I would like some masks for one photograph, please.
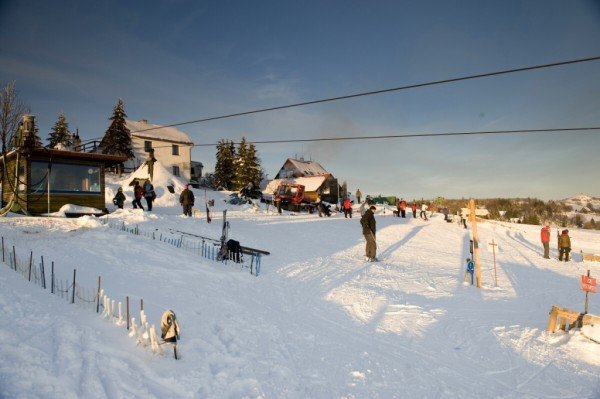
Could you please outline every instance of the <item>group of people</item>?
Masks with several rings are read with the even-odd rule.
[[[145,210],[141,202],[141,198],[145,198],[147,205],[148,211],[152,211],[152,207],[154,199],[156,198],[156,193],[152,184],[148,179],[142,187],[137,179],[134,185],[134,198],[132,204],[134,209],[141,208],[139,209]],[[117,193],[113,199],[113,204],[117,206],[118,208],[123,209],[126,198],[123,192],[122,187],[119,187]]]
[[[557,229],[557,236],[559,255],[559,261],[563,261],[568,262],[571,249],[571,242],[568,229],[564,229],[559,233]],[[544,251],[544,259],[550,259],[549,252],[550,243],[551,229],[549,225],[545,225],[541,230],[541,240],[543,245]]]
[[[154,187],[150,181],[151,180],[147,180],[142,187],[137,179],[135,181],[133,190],[134,198],[132,204],[134,209],[140,209],[145,210],[141,202],[142,198],[145,198],[148,211],[152,211],[153,206],[153,202],[156,198],[156,193]],[[189,184],[185,184],[184,189],[181,193],[179,199],[180,204],[183,210],[183,215],[191,217],[192,215],[192,209],[195,200],[193,192],[189,188]],[[119,187],[117,192],[113,200],[113,204],[117,206],[118,208],[123,209],[126,198],[121,187]]]

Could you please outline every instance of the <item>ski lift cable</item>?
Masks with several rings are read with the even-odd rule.
[[[555,132],[559,133],[570,132],[588,132],[600,130],[600,126],[593,126],[591,127],[565,128],[522,129],[510,130],[479,131],[457,132],[421,133],[413,133],[393,135],[360,136],[348,137],[319,138],[299,139],[273,140],[254,141],[247,141],[248,144],[276,144],[287,143],[308,142],[331,141],[369,140],[380,139],[417,138],[422,137],[460,136],[481,135],[510,134],[545,133]],[[210,147],[217,146],[219,143],[213,143],[209,144],[194,144],[193,147]],[[156,146],[152,148],[171,148],[171,145],[167,146]],[[239,145],[239,142],[230,142],[235,145]]]
[[[316,104],[379,94],[383,94],[391,92],[431,86],[494,76],[542,69],[600,60],[600,56],[591,57],[571,60],[539,65],[504,70],[452,78],[390,88],[352,94],[296,103],[242,112],[219,116],[211,117],[161,126],[131,131],[134,133],[155,130],[168,127],[173,127],[204,122],[241,116],[277,110],[286,109]]]

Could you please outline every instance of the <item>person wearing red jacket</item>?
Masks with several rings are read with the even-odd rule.
[[[551,226],[547,225],[541,228],[541,239],[544,249],[544,257],[545,259],[549,259],[549,251],[550,231],[550,227]]]
[[[399,205],[402,219],[403,218],[405,218],[406,212],[407,203],[406,202],[404,199],[401,199]]]
[[[413,214],[413,218],[416,218],[416,214],[417,206],[414,200],[413,201],[411,205],[411,209]]]
[[[352,204],[349,198],[346,198],[343,202],[343,209],[345,217],[346,218],[350,217],[351,219],[352,217]]]

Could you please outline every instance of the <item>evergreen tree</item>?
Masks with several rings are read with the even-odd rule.
[[[128,159],[135,158],[132,150],[132,144],[130,132],[126,125],[125,119],[127,115],[125,113],[123,100],[119,98],[118,102],[113,111],[113,115],[108,119],[113,121],[107,130],[99,146],[108,154],[126,156]]]
[[[64,112],[61,112],[57,121],[54,125],[48,137],[49,147],[54,149],[59,143],[69,148],[72,144],[72,136],[68,128],[68,124],[65,117]]]
[[[234,158],[233,143],[223,139],[218,142],[217,147],[216,161],[214,175],[214,185],[216,188],[231,189],[234,176]]]
[[[261,182],[263,179],[263,171],[261,166],[260,159],[258,156],[255,145],[252,143],[250,143],[247,153],[247,159],[245,163],[247,170],[248,182],[252,183],[255,188],[259,187]]]
[[[248,150],[245,137],[243,137],[241,141],[235,154],[234,167],[234,174],[233,185],[232,189],[237,191],[242,189],[247,185],[249,181],[247,165],[247,150]]]

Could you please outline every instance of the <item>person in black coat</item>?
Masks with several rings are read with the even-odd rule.
[[[113,204],[117,206],[118,208],[123,209],[126,198],[124,194],[123,195],[123,190],[120,186],[117,193],[113,199]]]
[[[195,200],[194,195],[189,188],[189,184],[185,184],[184,189],[180,195],[179,201],[182,206],[183,210],[183,214],[190,217],[192,216],[192,209]]]

